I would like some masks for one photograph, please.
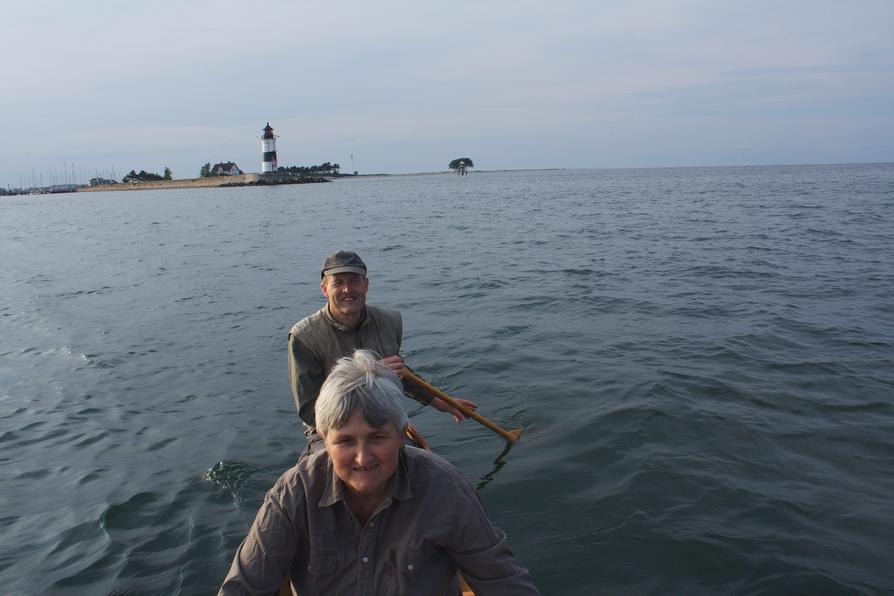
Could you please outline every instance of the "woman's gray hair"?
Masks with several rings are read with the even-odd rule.
[[[375,429],[391,423],[400,434],[409,420],[403,408],[402,385],[396,373],[378,361],[378,357],[374,352],[358,349],[351,356],[340,358],[323,384],[315,406],[315,420],[318,433],[325,438],[329,429],[338,429],[345,425],[355,413],[359,413],[366,423]]]

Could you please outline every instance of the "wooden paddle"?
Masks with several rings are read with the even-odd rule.
[[[425,440],[417,430],[412,425],[408,424],[406,432],[407,437],[415,442],[417,446],[425,450],[430,450],[429,446]]]
[[[501,436],[510,444],[518,440],[523,431],[521,428],[510,431],[507,431],[462,404],[418,377],[405,367],[403,377],[425,389],[433,395],[439,398],[468,417],[473,419]]]

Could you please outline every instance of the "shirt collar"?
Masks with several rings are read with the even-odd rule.
[[[404,447],[399,450],[398,464],[386,493],[388,497],[402,501],[412,498],[412,492],[410,486]],[[333,505],[339,501],[344,501],[345,493],[344,485],[335,474],[329,456],[324,454],[326,458],[326,484],[318,504],[319,508]]]
[[[324,319],[333,327],[341,331],[351,331],[364,325],[367,321],[368,310],[365,305],[361,313],[360,321],[357,327],[347,327],[336,321],[331,315],[328,308],[328,303],[323,306],[320,312]]]

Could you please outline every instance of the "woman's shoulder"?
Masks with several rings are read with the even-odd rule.
[[[414,447],[406,446],[403,451],[407,462],[407,472],[412,486],[420,488],[422,487],[436,490],[448,488],[452,489],[470,487],[468,480],[459,470],[446,460],[433,452]]]
[[[310,497],[314,494],[321,494],[330,478],[329,471],[329,459],[325,450],[320,450],[300,459],[296,464],[281,474],[268,494],[276,496],[278,501],[289,501],[293,503]]]

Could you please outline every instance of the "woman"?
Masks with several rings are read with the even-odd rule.
[[[539,594],[526,570],[515,561],[505,542],[505,535],[491,524],[473,488],[459,472],[438,456],[403,444],[407,424],[399,378],[370,352],[358,350],[350,357],[341,359],[323,385],[316,406],[316,426],[326,448],[305,458],[281,477],[267,495],[247,536],[240,546],[219,594],[275,594],[287,573],[291,573],[292,588],[301,596],[350,594],[403,595],[459,595],[458,570],[479,596]]]

